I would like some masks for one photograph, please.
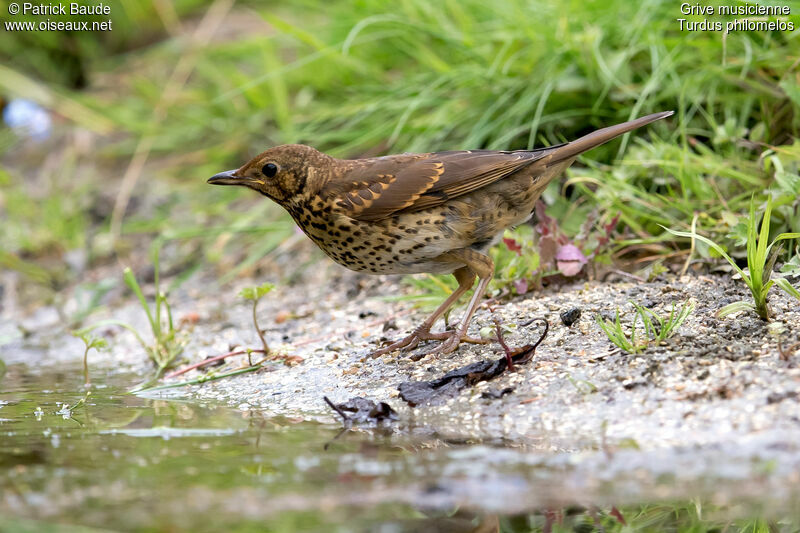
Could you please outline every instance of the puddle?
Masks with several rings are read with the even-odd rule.
[[[655,470],[649,463],[656,460],[633,450],[563,450],[501,442],[449,442],[438,437],[434,429],[403,422],[389,429],[355,429],[340,435],[342,426],[280,417],[207,403],[137,397],[125,393],[141,377],[108,370],[104,383],[94,383],[86,397],[80,366],[47,367],[37,370],[19,363],[8,365],[0,394],[0,531],[74,530],[55,527],[71,525],[109,530],[186,531],[467,531],[486,526],[485,531],[532,531],[560,522],[569,532],[580,524],[622,529],[617,508],[627,524],[651,523],[656,509],[672,529],[680,519],[690,524],[742,524],[756,515],[784,521],[797,516],[797,495],[785,475],[773,480],[770,471],[792,472],[799,453],[790,448],[761,462],[745,449],[730,461],[677,453]],[[724,482],[713,474],[726,468]]]

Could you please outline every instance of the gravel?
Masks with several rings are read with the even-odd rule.
[[[280,354],[302,358],[301,362],[161,393],[190,399],[221,402],[244,410],[259,410],[265,414],[340,424],[340,418],[323,402],[323,395],[340,404],[355,396],[386,402],[400,414],[394,431],[427,436],[439,442],[477,442],[521,449],[537,464],[568,464],[574,473],[559,482],[569,484],[583,478],[585,487],[600,487],[607,476],[630,480],[634,488],[652,484],[666,472],[698,481],[713,473],[724,479],[763,477],[763,465],[770,460],[770,484],[789,489],[800,481],[800,366],[800,303],[777,291],[772,292],[773,322],[767,324],[749,312],[718,319],[714,313],[725,303],[748,297],[744,286],[728,277],[709,275],[663,277],[652,282],[578,282],[528,293],[478,310],[470,330],[474,335],[497,320],[510,328],[505,341],[514,348],[537,341],[541,327],[517,325],[535,318],[546,318],[550,332],[529,363],[465,390],[438,406],[410,408],[398,395],[397,385],[408,380],[432,380],[469,363],[503,356],[499,345],[462,345],[455,354],[422,357],[418,362],[400,353],[373,359],[368,357],[381,340],[405,335],[426,315],[406,302],[388,302],[384,296],[408,292],[395,278],[367,277],[326,265],[291,286],[280,286],[261,301],[257,313],[271,347]],[[211,295],[200,281],[191,281],[171,296],[174,316],[184,318],[189,339],[185,354],[189,364],[238,346],[261,347],[251,321],[251,306],[236,296],[237,289]],[[594,321],[596,315],[613,316],[618,308],[625,325],[632,315],[631,300],[666,315],[673,303],[694,302],[695,309],[675,336],[636,355],[615,348]],[[93,355],[94,363],[139,369],[144,376],[151,370],[141,349],[124,331],[111,340],[112,350]],[[64,336],[29,348],[32,338],[11,340],[4,351],[26,358],[80,357],[82,349]],[[144,328],[141,310],[130,299],[109,314]],[[580,309],[580,318],[567,327],[560,315]],[[199,378],[203,371],[194,370],[177,379]],[[231,360],[232,365],[245,364],[243,356]],[[432,345],[423,345],[414,352],[423,352]]]

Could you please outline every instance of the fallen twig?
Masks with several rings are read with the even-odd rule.
[[[218,361],[224,360],[225,358],[237,355],[242,355],[250,353],[265,353],[263,349],[254,349],[250,350],[239,350],[228,352],[228,353],[208,358],[173,372],[163,377],[167,379],[176,377],[194,369],[210,365]]]
[[[182,387],[190,385],[201,384],[206,382],[213,381],[236,375],[252,372],[260,369],[264,367],[263,361],[251,366],[242,368],[232,371],[220,374],[208,374],[194,379],[151,387],[136,389],[129,392],[136,393],[149,392]]]
[[[332,402],[327,396],[323,396],[323,400],[327,403],[329,407],[342,417],[343,421],[346,426],[350,421],[350,417],[337,405]]]
[[[355,397],[341,404],[335,404],[327,397],[323,396],[324,401],[335,411],[342,417],[346,427],[356,424],[379,424],[386,421],[397,420],[397,413],[385,402],[375,402],[369,399],[361,397]]]

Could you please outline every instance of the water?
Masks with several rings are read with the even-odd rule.
[[[83,527],[127,531],[465,531],[477,530],[540,531],[553,522],[557,531],[589,531],[599,522],[608,530],[623,529],[622,519],[634,530],[739,528],[759,524],[757,516],[766,516],[779,531],[797,531],[796,499],[765,506],[766,493],[747,498],[747,486],[759,490],[759,480],[731,481],[725,491],[713,482],[692,484],[696,493],[677,500],[661,489],[684,482],[670,478],[643,483],[623,474],[593,478],[571,464],[571,454],[559,454],[555,462],[514,443],[442,442],[432,429],[400,425],[392,429],[357,429],[341,434],[341,426],[284,418],[266,418],[257,411],[242,412],[225,406],[139,397],[125,393],[140,377],[109,371],[106,380],[85,389],[80,368],[72,365],[34,369],[23,364],[11,364],[0,382],[0,531],[85,531]]]

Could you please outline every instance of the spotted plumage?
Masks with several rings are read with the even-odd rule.
[[[453,273],[460,284],[458,289],[419,327],[408,337],[375,353],[416,346],[420,340],[444,339],[439,351],[453,351],[462,340],[481,342],[466,336],[467,325],[492,275],[494,266],[485,251],[500,238],[505,229],[528,219],[539,196],[548,183],[572,163],[579,154],[624,133],[673,114],[665,111],[597,131],[572,142],[540,149],[509,151],[470,150],[395,155],[357,160],[340,160],[303,145],[284,145],[266,150],[238,169],[217,174],[208,181],[214,184],[247,186],[274,200],[288,211],[298,225],[331,259],[352,270],[376,274]],[[439,334],[430,332],[431,325],[474,283],[476,275],[480,281],[458,330]]]

